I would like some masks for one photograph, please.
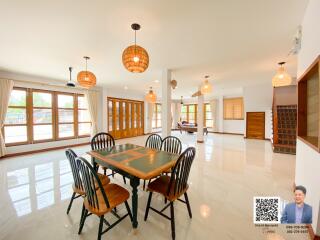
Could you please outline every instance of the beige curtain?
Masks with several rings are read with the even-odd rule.
[[[148,124],[148,133],[151,133],[152,131],[152,124],[153,116],[154,108],[155,104],[151,103],[148,103],[148,113],[147,117],[149,118],[147,118]]]
[[[85,97],[87,100],[88,105],[88,109],[90,114],[92,124],[91,129],[91,137],[93,137],[98,131],[98,92],[94,91],[90,91],[88,89],[85,93]]]
[[[6,153],[5,141],[1,130],[3,127],[7,111],[10,95],[14,85],[14,82],[11,80],[0,79],[0,101],[1,105],[0,112],[0,157],[4,156]]]
[[[210,102],[210,106],[212,115],[213,123],[213,131],[217,131],[218,129],[217,130],[217,126],[216,122],[217,124],[216,118],[217,120],[217,100],[211,100]]]

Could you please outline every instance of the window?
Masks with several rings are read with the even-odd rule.
[[[70,94],[58,94],[57,99],[58,97],[58,138],[63,138],[74,137],[75,132],[74,129],[74,95]]]
[[[78,135],[81,136],[85,136],[90,134],[91,125],[90,114],[88,110],[87,101],[85,101],[85,97],[83,96],[79,96],[79,94],[77,98],[78,100]]]
[[[23,144],[31,144],[41,142],[56,140],[89,136],[91,125],[90,117],[84,96],[81,94],[65,93],[43,90],[20,88],[14,88],[9,99],[9,103],[4,126],[2,130],[4,135],[5,142],[7,146]]]
[[[49,92],[33,91],[32,97],[33,105],[32,103],[33,109],[33,139],[36,141],[53,139],[53,122],[52,105],[52,101],[53,95]]]
[[[213,128],[213,115],[211,109],[211,105],[208,103],[207,102],[204,106],[204,110],[205,118],[204,116],[205,122],[205,126],[209,128]]]
[[[152,124],[152,128],[161,128],[161,105],[160,103],[156,103],[154,106],[154,110]]]
[[[28,139],[27,116],[27,91],[24,89],[14,89],[11,94],[9,101],[8,108],[5,121],[3,130],[5,142],[9,145],[11,145],[14,143],[27,143]]]
[[[242,120],[244,119],[243,108],[243,98],[230,98],[222,100],[224,101],[224,119],[227,120]]]
[[[183,105],[181,109],[181,121],[187,121],[189,123],[196,123],[197,121],[197,105],[195,104],[191,104],[187,105]]]

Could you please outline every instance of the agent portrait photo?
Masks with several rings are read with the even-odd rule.
[[[304,202],[306,195],[306,188],[303,186],[296,186],[294,192],[294,198],[295,202],[290,203],[286,204],[285,208],[282,214],[281,221],[282,224],[311,224],[312,222],[312,207]]]

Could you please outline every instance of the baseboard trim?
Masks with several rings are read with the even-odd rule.
[[[197,143],[204,143],[204,141],[197,140]]]
[[[223,132],[211,131],[207,131],[210,133],[222,134],[235,135],[244,136],[244,134],[238,133]]]
[[[87,142],[85,143],[75,144],[63,146],[55,147],[51,148],[47,148],[43,149],[30,151],[24,152],[14,153],[5,155],[5,156],[0,157],[0,159],[4,159],[9,158],[20,156],[34,154],[43,152],[50,151],[58,150],[68,148],[82,146],[91,144],[89,143],[91,142]]]

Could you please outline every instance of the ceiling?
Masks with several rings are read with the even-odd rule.
[[[24,1],[14,0],[2,0],[0,11],[0,70],[22,73],[64,80],[68,79],[68,67],[73,66],[76,73],[85,67],[83,55],[90,56],[89,68],[97,77],[98,85],[116,88],[128,87],[128,91],[133,90],[143,93],[152,84],[160,94],[160,83],[155,83],[154,80],[161,80],[162,69],[172,69],[172,77],[178,81],[178,87],[172,95],[176,98],[189,95],[197,89],[204,75],[210,75],[215,92],[227,88],[237,88],[247,85],[270,81],[280,60],[288,60],[288,72],[296,76],[296,58],[287,56],[298,26],[302,20],[308,0],[223,0],[179,0],[173,1],[165,0],[115,1],[97,0],[85,1],[57,0],[53,1],[33,0]],[[134,34],[130,26],[134,21],[142,25],[141,30],[137,32],[137,43],[148,51],[150,58],[149,68],[143,74],[136,74],[126,71],[121,62],[122,51],[134,41]],[[77,78],[75,72],[73,78]]]

